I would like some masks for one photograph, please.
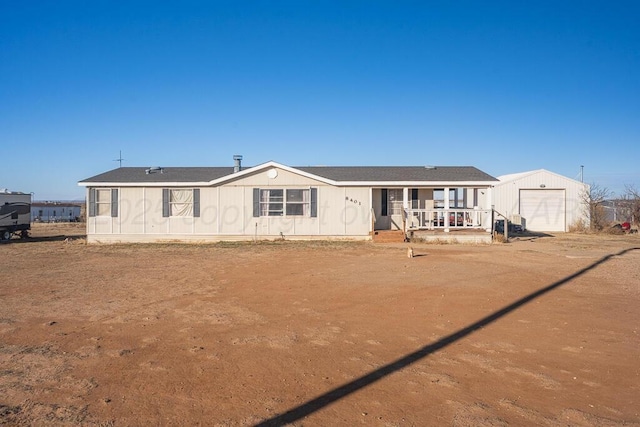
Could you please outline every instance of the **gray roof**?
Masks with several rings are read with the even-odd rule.
[[[292,168],[327,179],[338,182],[446,182],[481,181],[492,182],[498,180],[474,167],[468,166],[437,166],[433,167],[417,166],[309,166]],[[139,183],[186,182],[207,182],[228,176],[233,174],[233,167],[168,167],[148,172],[150,168],[138,167],[121,167],[80,181],[80,183]],[[252,167],[243,167],[243,171],[248,171]]]
[[[341,167],[319,166],[317,167],[297,167],[297,169],[319,176],[336,181],[377,181],[382,182],[405,181],[426,181],[445,182],[468,181],[497,181],[497,179],[485,173],[474,167],[466,166],[439,166],[435,167],[415,166],[347,166]]]
[[[233,167],[169,167],[161,168],[161,171],[151,171],[151,173],[146,173],[151,168],[139,167],[122,167],[79,181],[82,183],[149,183],[174,182],[206,182],[227,176],[233,173]]]

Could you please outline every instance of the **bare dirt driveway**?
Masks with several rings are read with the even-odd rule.
[[[266,425],[323,426],[334,425],[411,426],[447,425],[456,426],[640,426],[640,239],[637,235],[619,236],[568,235],[519,239],[503,245],[413,245],[416,258],[406,258],[406,244],[318,242],[284,242],[231,244],[85,245],[82,229],[74,226],[37,226],[33,239],[0,244],[0,425],[89,426],[231,426]]]

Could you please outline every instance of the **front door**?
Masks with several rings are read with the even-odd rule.
[[[403,189],[388,189],[388,212],[390,219],[390,230],[403,230]]]
[[[401,230],[403,222],[403,189],[374,189],[373,194],[373,201],[375,217],[374,230]]]

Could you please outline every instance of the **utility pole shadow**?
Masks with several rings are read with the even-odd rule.
[[[588,266],[562,279],[521,298],[509,305],[477,321],[472,324],[433,343],[425,346],[352,381],[327,392],[311,400],[280,414],[256,424],[257,427],[281,426],[301,419],[317,411],[410,365],[468,336],[474,332],[496,321],[506,315],[551,291],[566,284],[609,260],[614,257],[623,255],[634,250],[640,250],[640,248],[628,248],[617,253],[607,255]]]

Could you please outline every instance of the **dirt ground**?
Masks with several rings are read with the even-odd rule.
[[[85,245],[82,225],[36,224],[29,241],[14,240],[0,246],[0,425],[85,426],[231,426],[266,425],[323,426],[333,425],[412,426],[640,426],[640,239],[637,235],[615,236],[566,235],[515,239],[504,245],[413,245],[415,258],[407,258],[407,244],[315,242],[125,245]]]

